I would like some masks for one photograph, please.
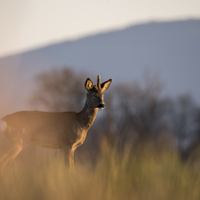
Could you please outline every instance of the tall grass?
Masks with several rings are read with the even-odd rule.
[[[122,154],[118,154],[115,148],[111,148],[107,143],[104,142],[101,155],[95,167],[91,167],[90,165],[77,163],[74,171],[70,171],[65,165],[60,156],[51,155],[45,158],[38,155],[37,162],[33,161],[29,162],[20,162],[20,160],[15,160],[11,166],[3,173],[0,174],[0,199],[5,200],[13,199],[16,200],[53,200],[57,199],[62,200],[146,200],[193,200],[200,199],[200,174],[199,170],[191,166],[180,163],[175,152],[163,151],[162,149],[138,148],[133,152],[127,147]]]

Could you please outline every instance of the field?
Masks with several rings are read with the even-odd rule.
[[[0,174],[0,199],[4,200],[8,200],[12,199],[17,200],[54,200],[56,199],[63,200],[137,200],[200,200],[200,172],[198,167],[180,163],[176,151],[166,151],[161,148],[153,148],[141,147],[132,151],[127,147],[122,154],[117,153],[116,149],[104,142],[102,146],[102,152],[95,166],[81,162],[75,163],[75,171],[70,171],[64,164],[61,154],[48,154],[48,156],[41,155],[39,149],[35,157],[23,162],[22,159],[16,159],[13,163],[7,170]]]

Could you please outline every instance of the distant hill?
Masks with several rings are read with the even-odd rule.
[[[54,67],[58,67],[68,66],[77,71],[85,71],[92,75],[92,79],[96,79],[96,74],[101,74],[103,80],[113,77],[113,83],[118,83],[123,81],[127,81],[131,82],[135,80],[143,81],[142,79],[145,67],[160,74],[160,80],[165,84],[165,94],[176,95],[183,93],[189,92],[193,95],[197,102],[200,103],[200,93],[199,89],[200,83],[200,20],[185,20],[187,21],[163,22],[155,22],[131,26],[122,30],[115,30],[86,37],[73,41],[68,41],[51,45],[41,48],[18,54],[2,58],[0,58],[0,106],[10,111],[21,109],[25,109],[28,107],[25,103],[27,99],[31,94],[33,86],[33,78],[36,74]]]

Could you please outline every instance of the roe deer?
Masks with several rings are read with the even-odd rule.
[[[85,141],[86,136],[89,129],[92,125],[94,121],[97,114],[99,108],[103,109],[105,106],[103,98],[104,97],[103,92],[108,89],[112,81],[112,78],[101,84],[100,76],[98,75],[97,81],[97,85],[93,85],[93,83],[88,77],[85,83],[85,87],[87,91],[87,97],[85,105],[81,112],[52,112],[30,111],[23,111],[14,113],[3,117],[1,120],[7,123],[4,133],[6,137],[11,145],[10,149],[0,160],[2,167],[5,167],[13,161],[14,159],[26,145],[32,143],[39,146],[54,149],[62,149],[64,153],[65,160],[69,167],[73,169],[74,167],[74,153],[75,149]]]

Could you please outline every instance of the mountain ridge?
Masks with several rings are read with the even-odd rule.
[[[26,54],[32,52],[37,51],[40,49],[46,49],[50,47],[56,46],[65,43],[71,43],[83,40],[94,37],[99,36],[110,34],[118,32],[122,32],[128,30],[139,28],[139,29],[145,27],[160,24],[171,24],[171,25],[179,23],[180,26],[181,22],[183,24],[186,22],[190,22],[195,23],[200,21],[200,19],[192,18],[190,18],[185,20],[169,21],[159,21],[153,20],[148,22],[140,23],[133,25],[130,24],[123,28],[116,28],[111,30],[99,32],[100,33],[89,34],[85,36],[79,37],[81,38],[71,39],[65,39],[61,41],[56,42],[52,42],[52,43],[40,46],[26,50],[16,53],[12,53],[9,55],[4,56],[0,56],[0,60],[3,59],[5,59],[22,54]]]

